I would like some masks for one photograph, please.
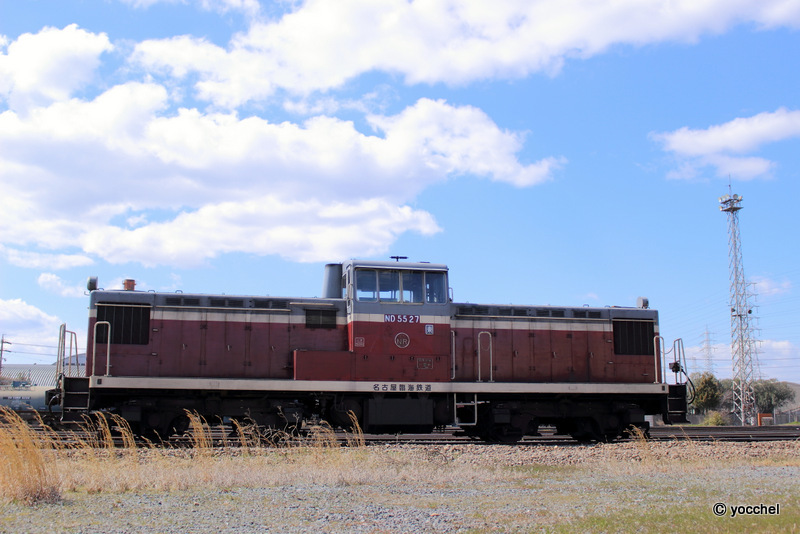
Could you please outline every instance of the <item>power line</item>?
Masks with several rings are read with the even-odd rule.
[[[22,346],[34,347],[45,348],[56,349],[59,347],[55,346],[45,345],[30,344],[18,342],[15,342],[15,345]]]
[[[29,352],[16,350],[12,351],[8,350],[4,352],[6,352],[16,354],[36,355],[39,356],[50,356],[54,357],[57,355],[44,352]]]

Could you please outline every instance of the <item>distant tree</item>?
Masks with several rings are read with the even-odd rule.
[[[719,380],[722,393],[722,399],[719,408],[722,413],[732,413],[733,409],[733,380],[729,378]]]
[[[717,380],[711,372],[703,372],[692,377],[695,387],[695,396],[693,404],[695,409],[698,413],[707,413],[717,408],[721,403],[723,396],[722,387],[719,380]]]
[[[756,405],[760,413],[773,413],[776,409],[790,401],[794,400],[795,396],[794,392],[788,384],[784,382],[778,382],[776,378],[775,379],[759,380],[753,382],[753,389]]]

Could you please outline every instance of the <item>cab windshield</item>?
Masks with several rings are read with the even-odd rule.
[[[355,294],[357,300],[363,302],[378,302],[416,304],[431,303],[447,303],[447,293],[446,272],[433,272],[400,270],[356,269]]]

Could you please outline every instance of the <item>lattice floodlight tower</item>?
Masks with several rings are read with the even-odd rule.
[[[720,210],[727,213],[729,237],[731,333],[732,370],[733,374],[733,413],[738,419],[741,425],[753,424],[756,416],[756,408],[752,385],[754,370],[755,344],[752,334],[751,320],[752,308],[749,301],[743,266],[741,243],[738,221],[738,213],[741,208],[742,196],[728,194],[719,198]]]

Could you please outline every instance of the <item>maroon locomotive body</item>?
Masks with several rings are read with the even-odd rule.
[[[290,298],[91,290],[86,378],[68,380],[61,398],[67,416],[71,410],[116,410],[136,428],[164,436],[179,428],[186,410],[195,410],[208,417],[249,418],[267,427],[301,427],[305,421],[324,419],[335,425],[348,425],[350,411],[367,432],[418,431],[450,426],[485,439],[513,441],[547,423],[579,439],[608,439],[619,435],[629,425],[645,426],[645,415],[657,415],[667,421],[683,420],[686,410],[684,384],[666,384],[657,312],[646,307],[574,307],[487,305],[451,302],[447,266],[437,264],[364,261],[353,260],[327,266],[322,298]]]

